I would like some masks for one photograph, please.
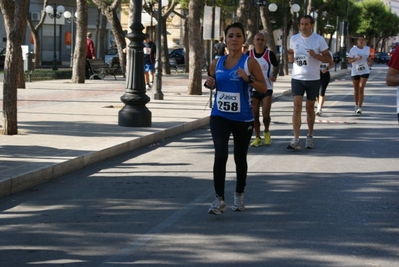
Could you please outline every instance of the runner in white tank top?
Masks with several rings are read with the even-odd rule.
[[[269,129],[271,119],[270,114],[272,102],[273,84],[276,80],[277,74],[279,71],[278,61],[274,53],[270,50],[266,48],[266,36],[262,33],[257,33],[254,38],[254,48],[248,51],[247,55],[252,58],[255,58],[258,62],[262,70],[263,75],[267,84],[268,91],[264,94],[258,93],[254,88],[252,94],[252,109],[254,117],[254,122],[255,140],[249,145],[257,147],[262,145],[262,139],[260,135],[260,106],[262,106],[262,113],[264,128],[263,137],[264,135],[264,142],[267,146],[271,144],[271,135]]]

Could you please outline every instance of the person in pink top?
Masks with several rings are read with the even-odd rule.
[[[395,49],[388,64],[388,69],[386,77],[386,84],[389,86],[399,86],[399,49]],[[399,87],[397,90],[397,112],[398,124],[399,122]]]

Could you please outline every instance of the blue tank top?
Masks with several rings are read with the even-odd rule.
[[[214,104],[212,109],[211,116],[220,116],[231,120],[247,122],[254,120],[252,111],[251,96],[251,88],[248,83],[238,76],[237,73],[238,68],[244,69],[247,73],[249,75],[247,64],[248,56],[243,54],[236,66],[230,69],[225,68],[224,65],[227,56],[221,57],[217,62],[215,71],[217,88],[214,98]]]

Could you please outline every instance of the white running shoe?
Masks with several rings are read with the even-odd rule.
[[[317,116],[321,117],[322,115],[322,110],[320,109],[319,108],[316,112],[316,116]]]
[[[291,149],[299,151],[300,149],[301,151],[301,147],[300,140],[298,139],[293,138],[290,143],[287,147],[287,149]]]
[[[222,197],[219,197],[217,196],[215,201],[211,204],[211,206],[208,211],[209,214],[212,214],[219,215],[224,212],[226,211],[226,204]]]
[[[306,146],[304,146],[308,149],[313,149],[314,147],[313,136],[309,136],[308,134],[306,141]]]
[[[239,193],[235,192],[234,195],[234,203],[232,207],[232,210],[235,211],[243,211],[245,209],[244,202],[244,193]]]

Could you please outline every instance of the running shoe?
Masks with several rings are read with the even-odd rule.
[[[211,206],[208,211],[209,214],[212,214],[219,215],[224,212],[226,211],[226,204],[222,197],[217,196],[215,201],[211,204]]]
[[[306,148],[309,149],[313,149],[314,147],[313,136],[309,136],[309,134],[306,139]]]
[[[321,117],[322,115],[322,110],[320,109],[319,108],[316,112],[316,116],[317,116]]]
[[[356,115],[357,114],[361,115],[362,113],[362,108],[358,108],[356,111]]]
[[[299,151],[300,149],[301,151],[301,147],[300,140],[298,139],[293,138],[291,141],[291,142],[287,147],[287,149],[291,149]]]
[[[264,142],[266,145],[270,145],[271,143],[271,135],[270,131],[266,131],[268,132],[264,132]]]
[[[252,148],[253,146],[257,147],[262,145],[262,141],[260,137],[256,137],[255,139],[250,145]]]
[[[234,203],[232,207],[232,210],[235,211],[243,211],[245,209],[244,202],[244,193],[239,193],[235,192],[234,195]]]
[[[149,84],[146,85],[146,90],[151,90],[151,85]]]
[[[357,104],[355,107],[355,113],[357,113],[357,111],[359,108]]]

